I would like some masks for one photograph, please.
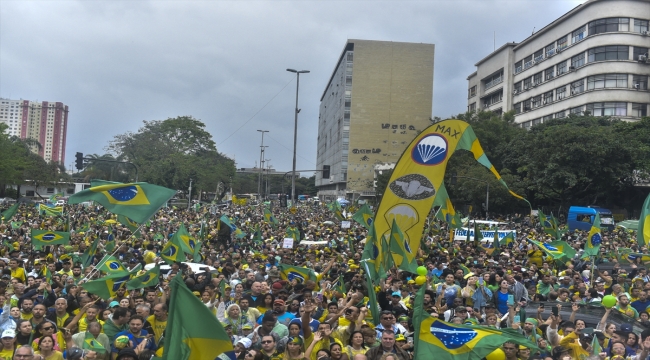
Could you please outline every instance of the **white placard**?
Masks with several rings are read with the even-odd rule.
[[[349,221],[342,221],[341,224],[341,228],[345,229],[349,229],[351,226],[351,222]]]
[[[474,229],[463,228],[461,229],[455,229],[454,236],[454,240],[468,240],[468,231],[469,233],[470,240],[474,240]],[[483,241],[492,242],[494,238],[494,230],[480,230],[483,237]],[[500,240],[510,233],[513,233],[515,240],[517,236],[516,230],[499,230],[498,235]]]
[[[284,238],[283,244],[283,248],[289,248],[289,249],[293,248],[294,240],[293,238]]]

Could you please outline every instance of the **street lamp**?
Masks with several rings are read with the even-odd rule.
[[[261,201],[262,176],[263,166],[264,150],[265,146],[263,144],[264,133],[268,132],[270,131],[264,130],[257,130],[257,132],[261,132],[262,136],[261,143],[260,149],[261,147],[260,158],[260,162],[259,164],[260,168],[258,180],[258,197],[259,195]]]
[[[301,73],[309,73],[309,70],[302,70],[298,71],[294,69],[286,69],[286,71],[294,73],[297,75],[296,98],[295,116],[294,125],[294,144],[293,151],[292,174],[292,191],[291,196],[292,202],[292,206],[295,206],[295,201],[296,197],[295,190],[295,180],[296,158],[297,137],[297,133],[298,113],[301,111],[298,107],[299,83],[299,77]]]

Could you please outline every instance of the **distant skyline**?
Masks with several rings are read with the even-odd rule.
[[[287,68],[312,71],[301,76],[297,170],[315,169],[319,100],[347,39],[435,43],[433,105],[432,116],[448,117],[465,111],[467,103],[467,76],[475,70],[474,64],[505,43],[521,41],[584,1],[563,0],[355,1],[36,1],[0,0],[0,98],[64,102],[69,108],[66,169],[74,160],[74,152],[103,154],[108,143],[116,135],[140,129],[143,120],[158,120],[189,115],[205,123],[220,152],[235,159],[238,168],[255,166],[259,160],[260,130],[270,130],[265,135],[266,157],[273,168],[283,172],[291,170],[295,97],[295,74],[287,72]]]

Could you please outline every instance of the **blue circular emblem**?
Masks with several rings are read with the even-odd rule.
[[[130,185],[131,186],[126,186],[113,189],[107,191],[109,195],[117,201],[124,202],[131,200],[137,196],[138,191],[136,186]]]
[[[421,165],[437,165],[441,163],[446,159],[448,151],[448,144],[446,138],[438,134],[429,134],[421,139],[413,148],[411,154],[413,161]]]

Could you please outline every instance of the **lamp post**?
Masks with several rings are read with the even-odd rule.
[[[261,147],[260,158],[260,164],[259,162],[260,169],[258,179],[258,196],[262,197],[261,196],[262,178],[263,165],[262,167],[263,162],[264,152],[264,148],[265,148],[263,144],[264,133],[268,132],[270,131],[264,130],[257,130],[257,132],[261,132],[262,136],[261,143],[260,149]]]
[[[295,180],[296,158],[297,137],[297,133],[298,113],[301,111],[298,107],[299,91],[299,78],[300,74],[305,73],[309,73],[309,70],[305,70],[285,69],[289,72],[295,73],[297,77],[296,90],[296,104],[295,109],[294,132],[293,151],[292,174],[292,190],[291,194],[292,206],[295,206],[295,200],[296,196],[295,191]]]

